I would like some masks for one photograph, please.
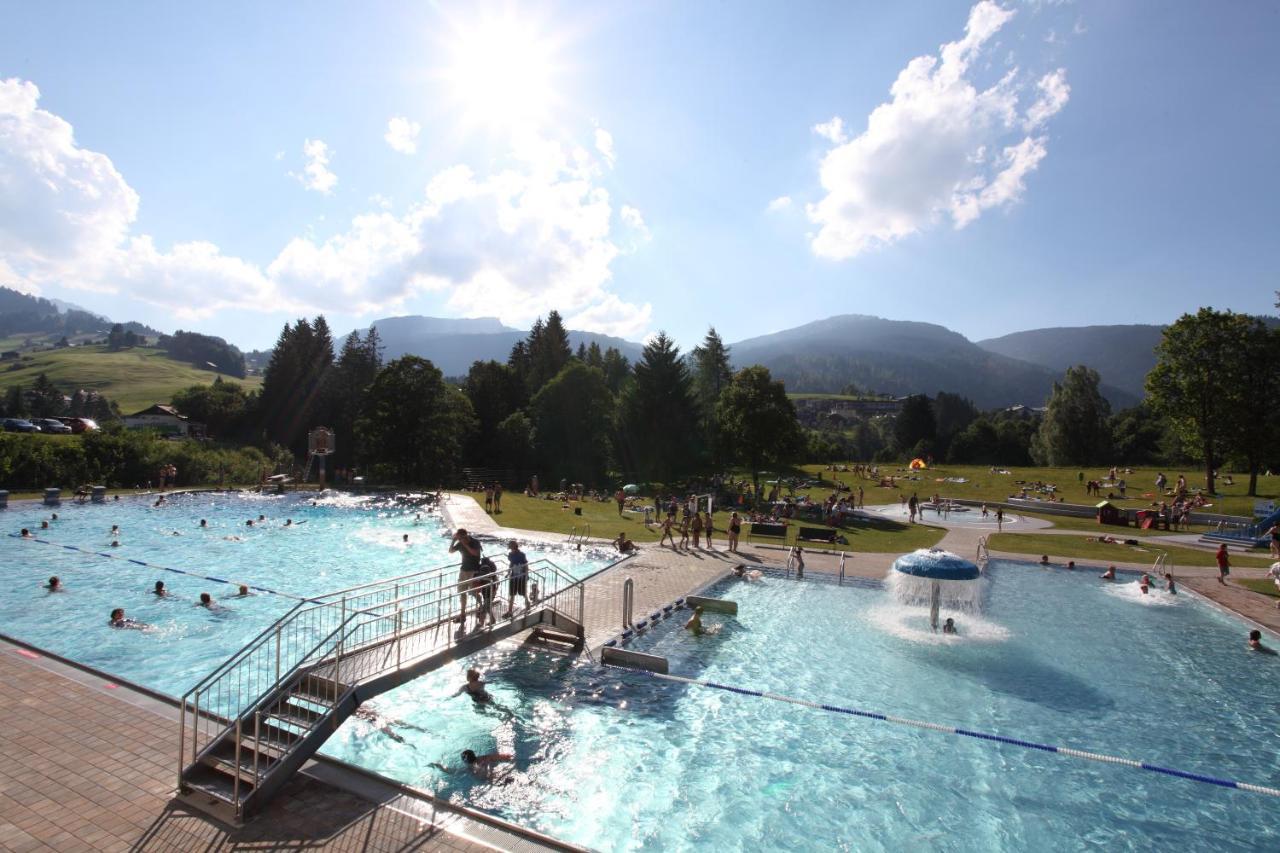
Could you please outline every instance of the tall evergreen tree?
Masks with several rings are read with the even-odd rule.
[[[296,453],[304,452],[307,432],[320,424],[317,419],[331,414],[323,410],[323,385],[334,359],[332,339],[327,323],[321,315],[312,323],[300,318],[294,326],[286,325],[282,331],[264,374],[263,384],[259,400],[264,438],[290,448]]]
[[[592,486],[602,485],[611,457],[610,431],[612,424],[611,411],[613,400],[601,372],[578,361],[573,361],[535,394],[529,405],[535,455],[541,467],[542,483],[551,484],[562,478]],[[514,414],[503,426],[515,427]]]
[[[623,463],[641,479],[668,483],[697,470],[701,440],[698,413],[693,399],[691,378],[677,346],[663,331],[644,347],[641,358],[634,367],[632,381],[624,391],[620,407],[621,454]]]
[[[602,356],[600,368],[603,372],[609,389],[615,394],[620,394],[630,376],[631,368],[629,361],[616,347],[609,346]]]
[[[1068,368],[1061,383],[1054,382],[1043,420],[1031,446],[1032,457],[1040,464],[1051,466],[1082,466],[1104,464],[1110,459],[1112,448],[1110,424],[1111,406],[1100,391],[1100,377],[1097,371],[1081,365]]]
[[[709,451],[713,467],[718,470],[723,467],[725,460],[719,446],[716,410],[720,395],[732,380],[729,352],[714,327],[710,327],[702,343],[691,351],[693,393],[699,413],[699,418],[704,441]]]
[[[540,318],[536,321],[528,339],[528,350],[530,367],[527,383],[530,393],[534,393],[563,369],[573,355],[561,316],[555,309],[549,313],[545,323]]]
[[[462,389],[469,399],[477,419],[477,429],[472,443],[468,450],[468,460],[471,464],[483,466],[499,465],[499,427],[508,418],[526,405],[528,398],[524,383],[511,367],[495,361],[476,362],[471,367]]]

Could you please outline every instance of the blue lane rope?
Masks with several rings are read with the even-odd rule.
[[[170,572],[228,585],[239,586],[237,582],[176,568],[151,564],[144,561],[108,552],[96,552],[73,545],[58,543],[32,536],[23,537],[19,534],[9,533],[8,537],[57,547],[89,555],[124,561],[148,568]],[[305,598],[263,587],[245,584],[252,590],[304,602]]]
[[[612,664],[605,665],[645,675],[657,679],[721,690],[741,695],[767,699],[815,709],[1009,745],[1103,763],[1125,766],[1202,783],[1280,798],[1280,789],[1175,769],[1136,760],[965,729],[943,724],[917,720],[876,712],[819,703],[762,691],[682,676],[658,673]]]

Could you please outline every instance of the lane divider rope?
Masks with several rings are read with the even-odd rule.
[[[98,552],[72,545],[58,543],[32,536],[23,537],[19,534],[9,533],[8,537],[57,547],[89,555],[128,562],[147,568],[166,571],[213,582],[235,586],[239,586],[237,582],[176,568],[152,564],[144,561],[108,552]],[[298,601],[307,600],[302,597],[263,587],[245,584],[252,590]]]
[[[604,664],[611,667],[645,675],[657,679],[720,690],[741,695],[767,699],[819,710],[874,720],[1062,755],[1075,758],[1133,768],[1207,784],[1280,798],[1280,789],[1171,768],[1131,759],[965,729],[943,724],[906,718],[888,714],[814,702],[778,694],[677,675],[657,673],[614,664]]]

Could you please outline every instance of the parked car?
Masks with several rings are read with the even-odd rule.
[[[70,428],[71,432],[76,434],[99,431],[100,428],[94,419],[79,417],[64,417],[58,419],[61,423]]]
[[[41,418],[32,420],[33,424],[38,427],[41,432],[57,434],[71,434],[73,430],[71,427],[54,418]]]
[[[3,427],[5,431],[10,432],[33,433],[40,432],[40,428],[26,419],[16,418],[6,418],[3,422]]]

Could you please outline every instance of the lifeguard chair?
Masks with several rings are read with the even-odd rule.
[[[310,473],[312,461],[318,461],[319,485],[322,490],[325,486],[325,457],[333,453],[335,445],[335,434],[331,429],[324,427],[317,427],[308,433],[308,460],[304,480]]]

